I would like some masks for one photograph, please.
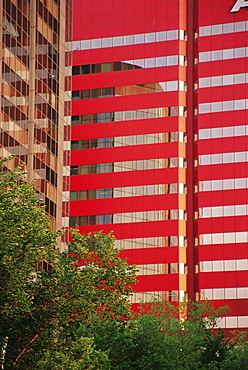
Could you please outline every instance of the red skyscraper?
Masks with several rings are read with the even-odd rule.
[[[245,120],[248,103],[246,88],[248,73],[246,58],[248,52],[246,31],[248,27],[248,3],[230,0],[216,1],[158,0],[152,3],[143,0],[89,1],[74,0],[74,10],[72,135],[71,152],[71,226],[79,225],[80,231],[86,233],[97,230],[114,231],[118,246],[124,248],[122,255],[138,265],[139,273],[133,304],[154,297],[169,301],[180,301],[187,292],[191,299],[215,299],[218,305],[230,304],[231,310],[221,324],[226,327],[248,327],[247,307],[248,289],[246,281],[248,261],[247,236],[247,169],[248,155],[246,151],[248,127]]]

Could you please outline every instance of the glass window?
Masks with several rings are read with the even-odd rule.
[[[79,216],[79,226],[83,226],[88,225],[88,216]]]
[[[237,216],[242,215],[247,215],[247,205],[236,205],[235,208],[235,213]]]
[[[82,90],[81,93],[81,98],[84,99],[89,99],[90,97],[90,90]]]
[[[235,263],[235,261],[233,260],[226,260],[225,259],[224,264],[225,271],[232,271],[236,270]]]
[[[89,172],[88,165],[80,165],[79,168],[79,174],[82,175],[90,173]]]
[[[111,67],[113,67],[111,62],[109,63],[103,63],[102,66],[102,72],[110,72],[114,69]]]
[[[236,288],[225,288],[225,299],[236,299]]]
[[[72,91],[72,100],[79,100],[80,98],[80,91]]]
[[[90,74],[91,72],[91,68],[90,67],[92,66],[88,65],[85,65],[81,66],[82,70],[81,69],[82,72],[80,73],[85,74]]]
[[[234,206],[224,206],[224,216],[233,216],[235,214],[234,210]]]
[[[70,201],[74,201],[78,200],[78,192],[76,191],[71,191],[70,194]]]
[[[78,125],[79,123],[79,116],[72,116],[71,120],[71,124],[74,125]]]
[[[224,264],[222,260],[218,260],[220,261],[213,261],[213,271],[224,271]]]
[[[223,59],[232,59],[234,56],[234,49],[227,49],[223,50]]]
[[[70,174],[73,176],[74,175],[78,175],[78,166],[71,166],[70,170]]]
[[[95,48],[93,49],[97,48],[101,48],[101,39],[100,38],[98,39],[93,39],[92,42],[92,48]]]
[[[115,36],[117,37],[113,37],[113,46],[117,47],[115,46],[121,46],[123,41],[122,42],[123,38],[122,36]]]
[[[101,95],[101,89],[97,88],[99,89],[92,89],[91,92],[91,97],[94,98],[99,98]]]
[[[80,75],[81,74],[80,67],[81,66],[72,66],[72,75]]]
[[[127,35],[125,36],[124,37],[124,43],[123,41],[124,45],[133,45],[134,36],[132,35]]]
[[[71,141],[71,150],[77,150],[78,148],[78,141]]]
[[[230,33],[234,32],[234,23],[225,23],[227,24],[223,24],[223,33]]]
[[[222,288],[218,289],[213,289],[213,299],[224,299],[224,289]]]
[[[104,48],[108,47],[112,47],[113,45],[112,46],[113,42],[112,37],[107,37],[109,38],[103,38],[102,41],[102,47]]]
[[[224,236],[224,243],[226,244],[235,243],[235,233],[225,233]]]
[[[71,227],[75,227],[76,225],[76,217],[70,217],[69,220],[69,226]]]
[[[248,268],[248,260],[246,259],[242,259],[244,260],[237,260],[237,270],[247,270]]]
[[[234,189],[234,179],[224,179],[223,182],[223,189],[226,190],[230,189]]]
[[[86,50],[91,48],[91,40],[82,40],[81,43],[81,50]]]
[[[235,180],[235,189],[247,188],[246,187],[246,179],[244,178],[238,178],[236,179]]]
[[[232,127],[223,127],[223,137],[229,137],[234,135],[234,128]]]
[[[156,35],[156,40],[157,42],[162,41],[166,41],[166,31],[160,31],[162,32],[157,32]]]
[[[101,64],[97,63],[99,64],[92,64],[92,73],[100,73],[101,71]]]
[[[223,163],[233,163],[234,161],[234,153],[223,153]]]
[[[146,33],[145,36],[145,43],[148,43],[155,42],[155,33]]]
[[[82,190],[80,191],[79,192],[79,200],[87,200],[88,198],[88,191],[86,190]]]

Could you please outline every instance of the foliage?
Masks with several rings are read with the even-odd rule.
[[[62,232],[55,233],[50,228],[50,221],[40,204],[35,188],[25,180],[25,176],[20,166],[13,171],[1,172],[0,180],[0,360],[4,369],[60,369],[77,369],[80,361],[92,369],[105,368],[108,362],[106,354],[94,348],[93,340],[77,335],[80,328],[84,323],[93,333],[103,320],[114,320],[124,326],[131,314],[130,307],[127,298],[131,293],[131,286],[135,281],[135,269],[117,256],[118,251],[114,246],[114,237],[110,234],[105,236],[102,232],[83,236],[73,231],[74,240],[70,245],[71,254],[61,253],[56,247],[56,239]],[[61,365],[51,365],[56,359]],[[84,268],[79,268],[79,259]],[[45,261],[47,268],[41,268]],[[0,164],[3,168],[4,160]]]
[[[107,235],[101,232],[82,235],[75,230],[71,230],[73,239],[69,245],[70,253],[61,253],[56,247],[56,242],[61,232],[54,233],[50,228],[50,222],[37,196],[37,190],[25,180],[25,176],[20,166],[13,171],[1,172],[0,177],[0,368],[7,370],[122,370],[126,369],[135,370],[242,370],[248,368],[248,347],[246,334],[237,336],[232,340],[227,339],[222,329],[218,329],[218,321],[227,308],[215,310],[210,302],[200,303],[183,302],[177,308],[168,303],[152,302],[148,305],[142,304],[140,314],[134,315],[131,310],[128,298],[132,291],[132,285],[135,281],[135,267],[128,265],[126,261],[118,257],[118,251],[114,246],[114,238],[111,233]],[[5,164],[2,160],[0,166]]]

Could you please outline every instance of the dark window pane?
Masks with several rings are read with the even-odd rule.
[[[91,98],[99,98],[101,95],[101,89],[92,89],[91,92]]]
[[[70,171],[71,169],[71,173],[69,173],[73,176],[74,175],[78,175],[78,166],[71,166]]]
[[[89,224],[92,225],[96,225],[97,224],[96,221],[97,216],[95,215],[90,215],[89,217],[90,221]]]
[[[82,90],[81,93],[82,99],[89,99],[90,97],[90,90]]]
[[[92,67],[92,73],[100,73],[101,71],[101,64],[93,64]]]
[[[76,225],[76,217],[70,217],[69,222],[69,226],[71,227],[75,227]]]
[[[99,143],[99,139],[91,139],[90,149],[91,148],[98,148],[99,146],[98,141]]]
[[[100,165],[95,164],[91,164],[90,167],[90,174],[93,174],[99,172],[98,170],[99,166]]]
[[[82,124],[89,124],[90,122],[90,117],[91,119],[90,115],[91,116],[90,114],[85,114],[87,115],[83,115],[82,114],[81,119]]]
[[[78,148],[78,141],[72,141],[71,144],[71,150],[77,150]]]
[[[80,98],[80,91],[72,91],[72,100],[79,100]]]
[[[103,88],[102,91],[102,97],[106,97],[114,95],[113,94],[113,88]]]
[[[79,116],[72,116],[71,124],[74,125],[78,125],[79,123]]]
[[[122,63],[120,62],[114,62],[113,65],[113,71],[121,71],[122,69]]]
[[[83,226],[88,225],[88,216],[79,216],[79,226]]]
[[[72,69],[72,75],[80,75],[80,66],[73,66]]]
[[[81,66],[82,68],[82,74],[90,74],[91,73],[90,70],[90,65],[85,65]]]
[[[89,140],[80,140],[79,147],[79,149],[88,149],[89,147]]]

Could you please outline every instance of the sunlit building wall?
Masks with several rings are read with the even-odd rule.
[[[12,168],[24,161],[28,180],[35,180],[35,184],[40,187],[40,197],[51,220],[51,226],[55,230],[68,225],[69,168],[70,125],[71,75],[71,54],[68,49],[70,45],[72,26],[72,5],[70,0],[50,0],[46,1],[38,0],[2,0],[0,7],[0,17],[2,45],[0,58],[1,62],[0,66],[1,90],[2,95],[0,125],[0,157],[7,157],[13,154],[17,157],[6,165]]]

